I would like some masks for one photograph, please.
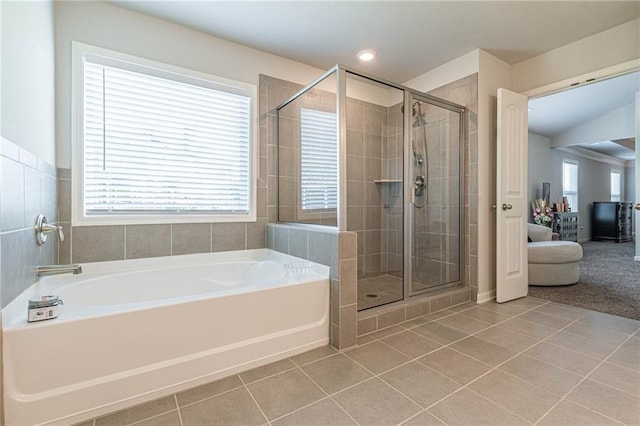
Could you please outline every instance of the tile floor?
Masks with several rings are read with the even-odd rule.
[[[510,425],[530,424],[549,425],[640,425],[640,322],[531,298],[525,298],[504,304],[463,305],[413,320],[360,338],[356,348],[340,352],[330,347],[324,347],[89,422],[85,425],[201,425],[205,424],[254,425]]]

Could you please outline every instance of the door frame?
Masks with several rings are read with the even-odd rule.
[[[570,90],[578,86],[589,84],[635,72],[640,71],[640,59],[630,61],[600,69],[539,87],[521,92],[522,95],[526,96],[530,99],[549,95],[567,90]],[[640,203],[640,152],[637,145],[640,138],[640,104],[639,95],[637,95],[636,104],[636,151],[635,172],[636,186],[635,190],[636,198],[635,203]],[[636,235],[636,251],[634,261],[640,261],[640,236],[637,232],[640,221],[640,211],[634,209],[635,213],[634,227]],[[526,157],[528,161],[528,151]],[[495,239],[497,245],[497,235]]]

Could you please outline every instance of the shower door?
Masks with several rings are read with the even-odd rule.
[[[405,140],[407,156],[405,166],[407,187],[408,213],[405,224],[405,237],[406,251],[412,254],[405,259],[405,269],[411,273],[406,275],[405,287],[408,295],[415,295],[448,285],[460,284],[462,277],[461,271],[462,259],[462,193],[461,186],[463,182],[462,169],[462,111],[430,98],[409,94],[405,99],[405,125],[409,130]]]

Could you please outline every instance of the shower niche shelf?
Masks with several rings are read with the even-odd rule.
[[[381,184],[380,188],[382,192],[382,199],[384,208],[389,208],[390,203],[392,203],[394,199],[396,199],[401,196],[401,187],[398,185],[388,185],[391,184],[399,184],[403,182],[401,180],[389,179],[375,179],[373,182],[376,184]]]

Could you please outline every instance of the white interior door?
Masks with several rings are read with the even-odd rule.
[[[635,107],[636,111],[635,118],[635,145],[636,156],[635,159],[635,198],[634,202],[635,212],[635,220],[632,221],[632,230],[635,235],[635,254],[634,261],[640,261],[640,184],[640,148],[638,145],[640,142],[640,92],[636,92],[635,97]]]
[[[528,291],[527,234],[528,203],[526,186],[527,182],[528,104],[528,97],[500,88],[497,93],[497,147],[496,236],[496,300],[500,303],[526,296]]]

